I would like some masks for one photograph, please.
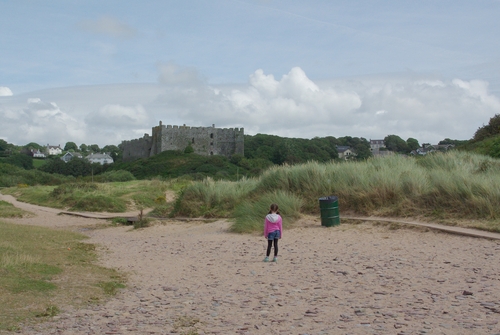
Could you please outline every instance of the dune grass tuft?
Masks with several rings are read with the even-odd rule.
[[[228,216],[236,218],[233,230],[241,232],[256,230],[260,225],[264,203],[278,202],[278,194],[293,198],[301,199],[300,213],[319,215],[318,199],[323,196],[338,195],[340,212],[368,215],[408,217],[426,217],[449,222],[454,219],[471,219],[492,222],[500,218],[500,175],[500,162],[492,158],[467,152],[453,151],[446,153],[437,153],[415,158],[396,155],[385,157],[372,158],[366,161],[320,163],[312,162],[291,166],[275,166],[264,172],[260,178],[231,183],[210,181],[198,182],[185,189],[178,199],[175,211],[187,216]],[[500,226],[489,223],[483,229],[497,231]]]

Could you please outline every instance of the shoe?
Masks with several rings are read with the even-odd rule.
[[[265,262],[269,262],[269,257],[265,257],[263,261]]]
[[[278,260],[277,256],[276,258],[275,256],[273,259],[273,262],[277,262]]]

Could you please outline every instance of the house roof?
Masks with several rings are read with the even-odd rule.
[[[90,160],[92,159],[93,160],[107,159],[111,159],[112,161],[112,157],[110,155],[106,154],[96,153],[97,154],[92,154],[87,156],[86,158]]]
[[[337,150],[338,153],[342,153],[346,151],[352,149],[348,146],[336,146]]]

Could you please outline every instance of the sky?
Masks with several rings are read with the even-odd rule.
[[[500,0],[312,0],[308,1],[294,0],[47,0],[0,0],[0,138],[19,146],[33,142],[43,145],[87,144],[114,145],[151,133],[151,128],[159,124],[245,129],[245,135],[265,134],[299,138],[348,136],[379,140],[389,135],[416,139],[421,143],[436,144],[445,138],[468,140],[500,110]]]

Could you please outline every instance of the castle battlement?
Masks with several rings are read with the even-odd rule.
[[[193,148],[195,153],[202,155],[222,155],[229,157],[235,154],[244,154],[244,128],[216,128],[214,124],[210,127],[200,127],[181,125],[163,125],[160,120],[159,125],[152,127],[152,135],[145,134],[143,138],[122,142],[123,154],[124,161],[153,156],[167,150],[179,150],[184,151],[189,145]]]

